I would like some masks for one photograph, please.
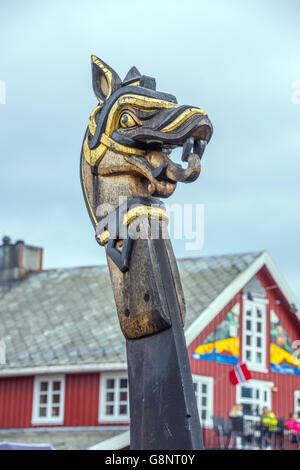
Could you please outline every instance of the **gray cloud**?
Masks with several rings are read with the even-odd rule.
[[[93,232],[84,206],[79,180],[79,156],[83,136],[90,112],[95,103],[91,87],[90,54],[94,53],[112,65],[122,77],[134,63],[142,72],[157,77],[158,88],[175,94],[180,102],[198,105],[207,110],[214,124],[215,134],[204,156],[202,173],[198,181],[190,186],[179,187],[170,202],[200,202],[205,204],[205,246],[197,255],[268,249],[296,295],[300,298],[299,241],[300,106],[291,103],[292,81],[300,78],[299,51],[299,1],[255,0],[251,2],[187,0],[181,2],[152,0],[151,4],[138,1],[123,2],[73,1],[2,0],[0,19],[0,60],[0,79],[6,81],[7,105],[0,105],[1,205],[0,231],[9,231],[12,237],[23,238],[29,243],[45,246],[45,267],[95,264],[105,261],[104,253],[94,242]],[[185,251],[184,242],[174,241],[177,256],[191,256]]]

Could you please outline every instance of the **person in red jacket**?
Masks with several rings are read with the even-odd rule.
[[[297,442],[299,448],[300,450],[300,423],[299,418],[297,413],[291,412],[289,415],[289,419],[285,422],[285,426],[286,428],[289,432],[292,442]]]

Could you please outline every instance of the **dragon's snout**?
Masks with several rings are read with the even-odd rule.
[[[157,111],[153,117],[146,120],[139,126],[135,126],[131,129],[121,129],[122,134],[126,135],[137,141],[145,142],[150,145],[155,143],[161,145],[165,148],[173,148],[179,146],[183,146],[188,138],[192,136],[196,139],[204,140],[208,143],[212,135],[212,125],[206,114],[202,109],[185,106],[178,106],[174,109],[165,109],[161,111]]]
[[[127,162],[135,166],[143,176],[150,180],[149,175],[152,177],[150,187],[152,194],[167,198],[175,189],[177,182],[192,182],[199,176],[201,167],[200,161],[206,146],[212,136],[213,128],[206,112],[198,108],[187,106],[180,106],[170,102],[162,101],[162,109],[154,109],[146,113],[132,106],[121,115],[121,120],[125,115],[130,125],[123,126],[116,130],[112,136],[120,142],[131,142],[138,146],[143,146],[148,149],[143,155],[126,158]],[[172,150],[177,147],[182,147],[182,161],[188,164],[186,169],[173,162],[170,155]],[[162,183],[165,183],[165,187],[162,191]]]
[[[159,111],[151,118],[146,121],[143,126],[136,127],[132,129],[122,130],[122,135],[126,135],[135,141],[146,144],[150,149],[144,158],[139,159],[139,166],[140,170],[144,167],[149,175],[149,164],[153,179],[152,183],[155,187],[154,195],[165,197],[169,196],[175,189],[177,182],[183,182],[188,183],[194,181],[199,176],[201,168],[201,159],[207,144],[212,136],[213,128],[206,112],[198,108],[194,108],[186,106],[178,106],[174,109],[166,109]],[[182,147],[182,161],[188,164],[186,169],[173,162],[170,155],[172,150],[177,147]],[[167,190],[163,192],[157,188],[165,181]],[[131,158],[132,164],[137,164],[136,160]]]

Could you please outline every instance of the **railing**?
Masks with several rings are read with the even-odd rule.
[[[226,419],[222,417],[213,417],[213,428],[210,433],[210,436],[206,437],[205,448],[234,449],[285,449],[289,450],[294,449],[300,449],[300,434],[295,434],[295,432],[287,430],[285,426],[285,419],[279,419],[275,430],[271,430],[261,424],[261,418],[249,416],[243,416],[234,418]]]

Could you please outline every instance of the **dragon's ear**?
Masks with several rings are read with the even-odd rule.
[[[126,85],[133,84],[131,83],[139,82],[139,80],[141,77],[141,75],[137,68],[134,65],[128,72],[123,81],[123,86]]]
[[[111,68],[106,64],[95,56],[93,55],[91,56],[92,70],[92,74],[93,90],[98,100],[102,105],[121,85],[121,80],[117,73]]]
[[[132,85],[144,87],[152,90],[156,90],[156,82],[154,78],[148,76],[142,75],[140,73],[134,65],[128,72],[123,81],[122,86]]]

